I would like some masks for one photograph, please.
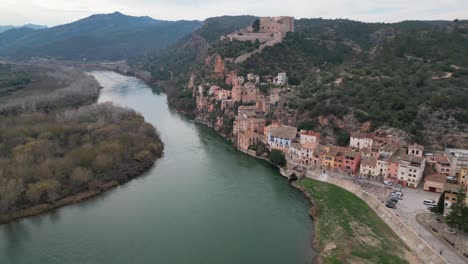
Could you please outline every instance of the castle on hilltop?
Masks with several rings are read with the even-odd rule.
[[[265,42],[275,40],[281,40],[285,37],[288,32],[294,32],[294,17],[282,16],[277,17],[263,17],[259,18],[259,26],[255,29],[253,25],[248,26],[247,28],[241,29],[225,36],[221,36],[221,40],[228,39],[233,40],[235,39],[241,41],[254,41],[258,39],[261,42]]]

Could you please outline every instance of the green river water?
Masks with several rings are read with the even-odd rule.
[[[46,214],[17,221],[0,227],[0,264],[110,263],[114,264],[157,263],[195,264],[248,263],[312,263],[315,254],[312,248],[313,230],[312,223],[308,216],[309,203],[299,191],[291,187],[275,168],[265,162],[236,151],[231,144],[210,129],[186,119],[168,108],[166,94],[158,94],[140,80],[110,72],[94,72],[95,77],[104,87],[99,98],[100,102],[109,101],[135,109],[157,128],[165,145],[165,154],[150,171],[126,184],[97,197],[78,204],[67,206]]]

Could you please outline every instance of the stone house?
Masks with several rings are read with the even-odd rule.
[[[261,140],[262,136],[260,134],[250,131],[246,131],[244,132],[239,132],[238,136],[237,137],[237,148],[240,150],[245,152],[248,151],[249,147],[253,145],[257,145]]]
[[[451,165],[450,176],[457,176],[463,168],[468,168],[468,150],[464,149],[460,149],[446,148],[445,153],[450,162]]]
[[[373,141],[373,136],[372,134],[360,133],[352,133],[350,139],[350,147],[360,150],[364,148],[372,148],[374,140]]]
[[[286,85],[287,81],[287,77],[286,73],[282,72],[284,73],[278,73],[278,76],[274,78],[273,83],[277,85]]]
[[[260,117],[262,118],[250,118],[249,121],[249,130],[253,132],[263,134],[265,126],[266,126],[266,118]]]
[[[439,193],[445,192],[444,191],[446,180],[447,175],[436,173],[438,174],[434,174],[426,176],[424,180],[424,185],[423,190],[427,191]]]
[[[372,178],[377,178],[379,175],[377,168],[377,159],[373,158],[371,159],[364,159],[361,161],[360,168],[360,175],[365,176],[369,176]]]
[[[451,175],[451,167],[450,160],[444,155],[440,155],[435,157],[435,163],[434,167],[437,172],[449,176]]]
[[[310,143],[318,143],[320,138],[320,133],[308,130],[300,130],[299,136],[300,142],[301,144]]]
[[[263,112],[263,113],[267,113],[270,111],[271,107],[270,101],[265,95],[259,94],[258,93],[256,101],[256,105],[257,109]]]
[[[249,119],[243,116],[236,116],[236,117],[233,124],[233,134],[236,135],[241,132],[245,132],[249,130],[249,126],[250,124]]]
[[[417,157],[423,157],[424,147],[420,145],[416,144],[413,144],[408,146],[408,155],[411,155]]]
[[[261,115],[261,113],[258,109],[256,105],[242,105],[238,107],[238,115],[240,116],[244,116],[249,118],[252,117],[256,117],[260,115]]]

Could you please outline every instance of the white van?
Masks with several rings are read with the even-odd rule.
[[[437,203],[433,200],[428,200],[426,199],[422,202],[426,205],[436,205]]]

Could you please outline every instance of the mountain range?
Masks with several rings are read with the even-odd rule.
[[[114,60],[127,59],[131,57],[141,56],[148,53],[156,53],[163,48],[200,27],[203,22],[197,21],[167,21],[154,19],[146,16],[140,17],[129,16],[116,12],[111,14],[98,14],[67,24],[49,28],[35,30],[28,27],[10,29],[0,34],[0,56],[4,56],[20,58],[35,57],[51,57],[60,59],[85,60]]]
[[[22,28],[39,29],[43,29],[48,27],[43,25],[28,24],[24,24],[26,25],[18,26],[7,25],[1,26],[0,24],[0,33],[1,33],[8,30],[16,28]]]

